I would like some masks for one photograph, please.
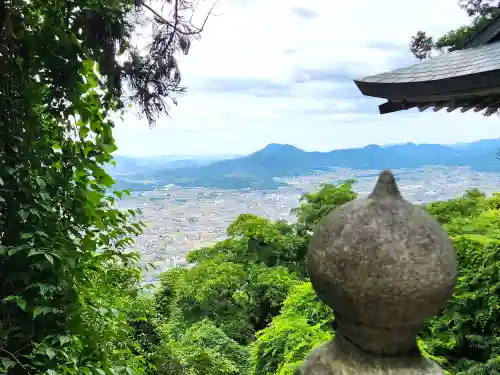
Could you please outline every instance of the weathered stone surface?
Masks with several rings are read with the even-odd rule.
[[[322,345],[310,354],[303,365],[300,371],[300,375],[444,375],[444,371],[434,362],[420,355],[389,357],[363,352],[351,344],[340,338],[338,338]]]
[[[317,228],[310,241],[308,260],[308,265],[311,281],[320,298],[335,311],[337,324],[336,338],[312,354],[302,369],[302,374],[380,374],[384,373],[405,374],[441,374],[439,367],[421,356],[417,348],[415,336],[421,329],[426,318],[436,313],[451,295],[456,281],[456,261],[452,243],[437,221],[419,207],[404,200],[401,196],[391,171],[383,171],[372,193],[368,198],[350,202],[330,212]],[[355,371],[356,366],[366,367],[365,372]],[[360,362],[354,363],[356,357]]]

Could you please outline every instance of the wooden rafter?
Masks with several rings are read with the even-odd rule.
[[[472,109],[476,112],[484,110],[493,110],[500,109],[500,94],[495,95],[477,96],[457,98],[450,100],[445,100],[437,101],[433,100],[425,101],[405,102],[397,101],[389,101],[379,106],[380,113],[383,114],[414,108],[418,108],[420,112],[422,112],[432,107],[434,112],[436,112],[446,108],[449,113],[459,109],[463,113]]]

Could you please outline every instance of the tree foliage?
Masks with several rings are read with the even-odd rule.
[[[491,20],[499,15],[499,8],[500,2],[497,0],[458,0],[459,6],[466,11],[471,20],[470,25],[465,25],[453,30],[451,30],[444,35],[435,40],[432,36],[428,36],[426,32],[421,30],[411,39],[410,46],[410,51],[420,60],[430,58],[433,51],[446,52],[463,48],[466,42],[470,40],[475,35],[483,30],[490,24]]]
[[[155,361],[158,375],[182,375],[186,374],[199,375],[211,374],[218,375],[248,374],[250,363],[250,356],[247,348],[239,344],[227,336],[223,331],[208,320],[201,320],[186,329],[182,335],[173,339],[170,331],[166,330],[162,341],[155,353]]]
[[[132,236],[140,233],[143,227],[134,217],[134,211],[118,211],[114,204],[124,193],[112,190],[114,181],[102,168],[112,161],[112,154],[117,148],[114,141],[112,116],[128,102],[135,103],[152,125],[157,115],[168,111],[167,98],[175,100],[175,94],[181,92],[179,68],[175,59],[176,52],[188,53],[191,40],[202,30],[191,25],[185,13],[194,7],[188,0],[172,0],[170,15],[162,16],[142,1],[37,1],[5,0],[0,2],[0,131],[2,135],[0,142],[0,373],[19,374],[42,374],[145,373],[148,369],[145,354],[134,339],[136,332],[131,321],[142,317],[134,308],[138,293],[139,273],[136,254],[125,253]],[[148,17],[146,11],[152,13],[153,37],[146,54],[131,44],[131,36],[140,22]]]
[[[310,235],[317,224],[328,212],[337,207],[352,200],[356,199],[358,195],[351,189],[356,180],[349,180],[337,186],[333,184],[327,184],[321,185],[320,190],[315,193],[306,193],[301,199],[302,205],[293,210],[293,213],[297,215],[298,225],[298,229],[301,234],[305,236]]]
[[[268,374],[293,375],[309,352],[317,346],[332,338],[333,334],[332,326],[333,318],[333,313],[326,305],[319,301],[310,282],[303,282],[292,289],[284,302],[280,315],[274,318],[270,325],[258,333],[257,339],[252,345],[252,375],[264,375]]]
[[[209,321],[238,345],[247,350],[243,356],[248,367],[239,366],[237,374],[260,375],[295,375],[302,362],[311,350],[334,336],[334,316],[330,309],[318,299],[305,273],[290,260],[303,255],[302,244],[307,244],[309,233],[319,220],[333,208],[358,197],[352,190],[352,180],[340,185],[324,185],[319,192],[305,195],[297,210],[298,220],[294,223],[273,222],[253,215],[241,215],[228,229],[229,239],[209,247],[193,251],[188,256],[192,265],[191,269],[174,269],[162,274],[162,284],[156,296],[158,315],[165,317],[166,337],[175,337],[175,343],[181,343],[187,328]],[[442,224],[452,238],[457,254],[460,274],[454,295],[438,315],[429,319],[418,340],[421,351],[444,367],[447,374],[466,375],[491,375],[499,373],[499,295],[500,197],[497,193],[488,198],[482,191],[474,189],[455,199],[429,203],[423,207]],[[177,351],[170,363],[182,363],[184,373],[197,373],[186,352]],[[215,359],[209,359],[206,369],[210,373]],[[219,364],[220,372],[234,367]],[[249,242],[259,239],[259,246],[250,247]],[[220,358],[226,358],[224,349],[219,349]],[[188,350],[191,354],[208,346]],[[269,301],[275,301],[274,306],[270,309]],[[269,261],[270,253],[274,261]]]

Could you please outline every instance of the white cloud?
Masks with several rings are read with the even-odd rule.
[[[159,120],[156,128],[150,130],[145,122],[128,113],[115,132],[121,154],[136,155],[232,153],[249,153],[272,142],[290,143],[309,150],[327,150],[375,143],[382,144],[408,141],[421,142],[449,143],[500,136],[500,124],[497,117],[485,118],[480,114],[407,112],[382,116],[378,114],[378,100],[363,98],[350,79],[406,65],[412,59],[408,46],[411,37],[421,28],[437,36],[468,21],[467,17],[454,0],[423,0],[417,3],[404,3],[400,0],[341,2],[326,0],[231,0],[221,0],[216,12],[222,14],[209,20],[201,41],[195,42],[189,55],[180,59],[182,73],[189,92],[179,99],[179,106],[172,109],[171,118],[165,117]],[[325,74],[322,80],[310,80],[313,74]]]

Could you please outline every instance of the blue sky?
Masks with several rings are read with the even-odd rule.
[[[455,0],[426,0],[405,4],[400,0],[364,0],[339,2],[330,0],[221,0],[216,9],[217,15],[209,20],[201,40],[194,42],[190,54],[180,59],[183,83],[188,89],[171,112],[171,117],[162,117],[153,129],[130,111],[116,127],[115,134],[119,148],[118,154],[136,156],[170,155],[243,154],[252,152],[270,143],[288,143],[309,151],[321,151],[358,146],[407,142],[424,143],[452,143],[500,137],[500,119],[496,116],[486,118],[476,113],[419,112],[415,110],[380,116],[377,107],[384,101],[361,96],[352,79],[404,66],[415,61],[408,49],[410,38],[421,28],[437,36],[468,21]]]

